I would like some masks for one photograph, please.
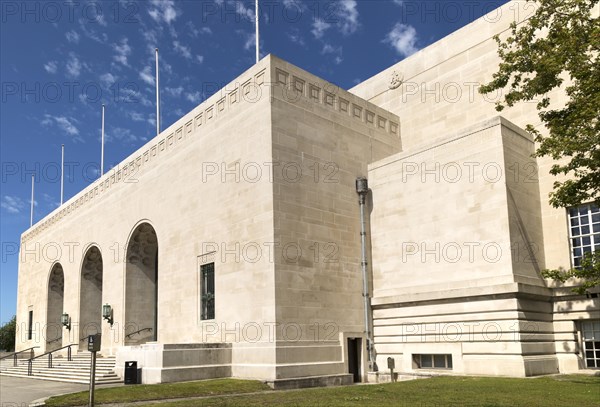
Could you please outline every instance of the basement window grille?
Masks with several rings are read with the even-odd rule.
[[[413,354],[413,360],[414,364],[417,369],[452,369],[453,367],[451,354]]]
[[[210,320],[215,318],[215,287],[214,264],[215,262],[201,265],[201,285],[200,289],[201,295],[201,320]]]

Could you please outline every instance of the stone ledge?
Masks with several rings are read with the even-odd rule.
[[[323,387],[347,385],[353,384],[353,374],[337,374],[339,375],[317,376],[283,379],[277,379],[269,381],[265,383],[275,390],[288,389],[295,389],[313,387]]]

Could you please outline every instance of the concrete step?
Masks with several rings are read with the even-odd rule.
[[[0,363],[0,375],[7,376],[31,378],[54,381],[89,384],[90,368],[90,355],[73,355],[71,362],[65,356],[57,356],[53,357],[53,367],[48,369],[48,359],[45,357],[32,361],[32,375],[28,376],[28,360],[19,360],[16,367],[13,366],[13,360],[7,361],[5,360]],[[114,356],[112,357],[99,357],[96,362],[96,369],[95,382],[98,384],[119,383],[123,380],[116,375],[114,369],[116,361]]]

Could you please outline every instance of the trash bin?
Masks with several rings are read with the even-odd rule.
[[[137,361],[126,361],[125,363],[124,380],[124,384],[137,384],[138,382],[138,378]]]

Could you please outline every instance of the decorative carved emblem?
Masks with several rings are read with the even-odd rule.
[[[393,71],[391,75],[389,85],[389,89],[396,89],[402,85],[404,77],[403,74],[396,71]]]

